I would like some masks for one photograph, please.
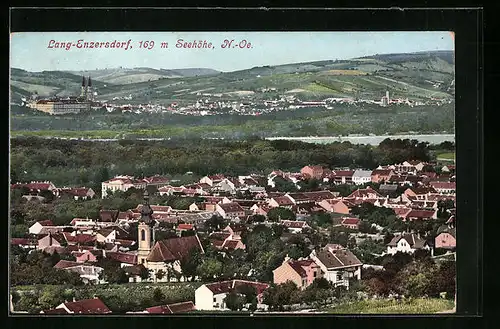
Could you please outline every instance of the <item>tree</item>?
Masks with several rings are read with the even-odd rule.
[[[306,288],[308,289],[328,289],[332,287],[332,285],[329,281],[322,277],[320,278],[315,278],[314,280],[309,287]]]
[[[44,198],[45,199],[44,201],[48,203],[52,202],[55,198],[54,194],[51,191],[47,190],[42,190],[38,195]]]
[[[38,300],[40,307],[45,310],[54,308],[63,302],[64,302],[64,288],[60,286],[46,286],[43,290]]]
[[[180,260],[180,265],[182,272],[183,275],[187,278],[191,278],[191,281],[198,274],[197,271],[198,266],[201,264],[202,258],[200,251],[197,249],[192,249],[187,256]]]
[[[267,216],[270,221],[276,222],[280,220],[294,220],[297,218],[296,217],[295,213],[291,210],[287,208],[279,207],[275,207],[268,211]]]
[[[160,288],[155,288],[153,292],[153,301],[158,304],[164,304],[166,300],[165,295],[161,290]]]
[[[165,277],[166,274],[164,270],[160,269],[156,272],[156,273],[155,277],[159,280],[160,280],[164,277]]]
[[[210,232],[217,231],[219,231],[224,228],[224,227],[226,223],[224,219],[221,216],[217,215],[213,215],[211,218],[205,221],[205,224],[207,228]]]
[[[244,297],[238,294],[233,290],[224,298],[224,302],[229,309],[233,311],[240,311],[243,307],[244,301]]]
[[[217,259],[211,258],[205,258],[202,262],[197,268],[197,272],[202,278],[204,280],[210,281],[219,277],[223,274],[223,264],[219,261]]]
[[[145,266],[141,264],[140,266],[140,270],[139,275],[141,278],[141,280],[148,280],[150,276],[151,275],[150,270],[148,270]]]
[[[239,294],[243,295],[245,297],[244,302],[247,303],[252,303],[257,300],[257,293],[256,288],[250,285],[240,285],[236,287],[235,291]]]

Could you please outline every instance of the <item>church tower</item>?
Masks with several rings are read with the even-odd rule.
[[[81,91],[80,97],[85,98],[86,98],[86,80],[84,76],[82,76],[82,80]]]
[[[141,210],[141,217],[139,221],[138,230],[138,256],[137,258],[138,264],[144,264],[146,267],[146,260],[151,250],[153,242],[154,244],[152,231],[155,222],[152,217],[153,211],[149,204],[149,195],[147,190],[145,190],[144,195],[144,203]]]
[[[87,95],[86,100],[89,101],[93,101],[93,96],[92,83],[90,75],[87,80]]]

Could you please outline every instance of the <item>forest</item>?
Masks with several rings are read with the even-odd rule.
[[[11,182],[50,181],[59,187],[66,186],[82,186],[91,187],[96,193],[100,192],[101,183],[117,175],[129,175],[140,177],[163,174],[180,184],[195,181],[204,175],[220,173],[230,176],[245,175],[252,173],[266,175],[275,169],[297,172],[305,165],[320,165],[331,168],[342,167],[373,169],[380,165],[392,164],[414,159],[425,161],[432,160],[429,144],[413,140],[386,140],[377,146],[351,144],[347,142],[336,142],[329,144],[315,144],[296,141],[277,140],[272,141],[255,138],[237,141],[194,139],[185,140],[157,141],[121,140],[116,142],[95,142],[72,140],[64,140],[28,137],[26,138],[11,138],[10,163]],[[453,151],[454,145],[449,142],[432,146],[433,151],[440,149]]]

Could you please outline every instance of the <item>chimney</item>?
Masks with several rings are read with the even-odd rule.
[[[289,255],[287,253],[284,259],[283,264],[288,262],[290,259]]]

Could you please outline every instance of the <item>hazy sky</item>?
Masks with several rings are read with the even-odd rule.
[[[434,50],[455,50],[451,32],[222,32],[58,32],[26,32],[11,34],[11,67],[20,68],[31,71],[56,70],[89,70],[122,67],[145,67],[170,69],[189,68],[210,68],[222,71],[231,71],[266,65],[274,65],[321,60],[346,59],[377,54],[412,52]],[[108,48],[86,49],[77,47],[78,40],[85,42],[127,42],[131,40],[127,48]],[[212,49],[176,48],[178,38],[187,42],[205,40],[214,44]],[[48,48],[56,46],[55,42],[68,42],[74,45],[68,50],[61,48]],[[153,49],[140,49],[139,41],[154,41]],[[251,48],[239,49],[241,39],[251,44]],[[225,39],[234,40],[229,48],[221,48]],[[161,42],[168,42],[168,48],[161,48]]]

